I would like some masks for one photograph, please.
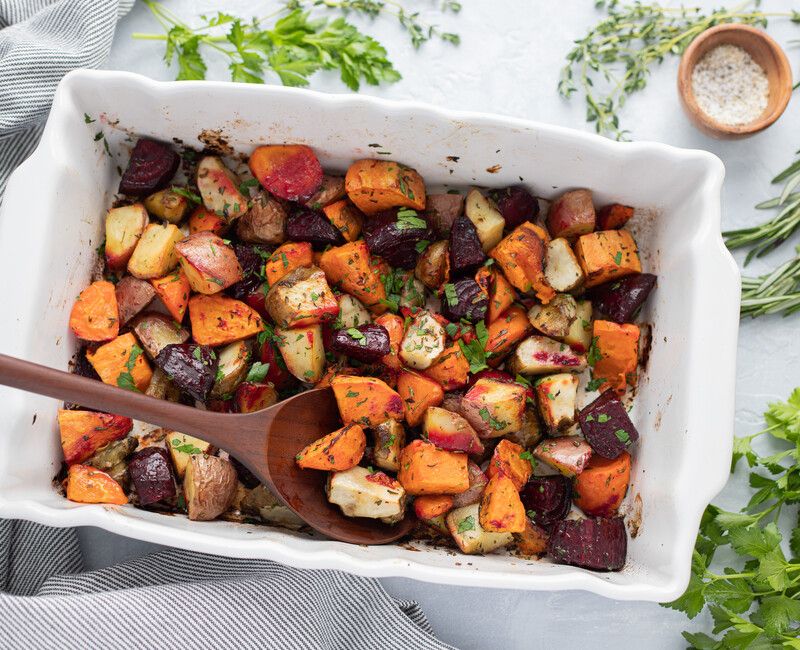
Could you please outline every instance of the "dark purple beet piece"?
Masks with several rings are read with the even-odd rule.
[[[89,378],[100,381],[100,378],[94,368],[89,362],[86,356],[87,348],[83,348],[76,353],[73,361],[73,365],[71,372],[80,376]],[[90,410],[77,403],[65,402],[62,408],[69,410]]]
[[[532,221],[539,215],[539,205],[537,200],[525,187],[517,185],[489,191],[488,195],[496,204],[506,223],[507,230],[513,229],[526,221]]]
[[[547,546],[547,553],[556,563],[565,564],[601,571],[617,571],[623,568],[626,560],[627,548],[627,538],[624,523],[621,517],[612,518],[590,518],[579,520],[563,520],[557,523],[551,531]]]
[[[525,484],[520,492],[520,497],[528,515],[533,523],[543,528],[548,529],[556,522],[565,518],[570,511],[572,500],[572,481],[566,477],[561,475],[554,475],[550,476],[533,477]]]
[[[369,217],[364,225],[363,234],[371,255],[379,256],[386,260],[391,266],[407,269],[414,269],[419,255],[417,248],[420,241],[432,241],[434,237],[433,232],[423,215],[413,210],[404,209],[385,211]]]
[[[628,276],[621,279],[603,284],[593,289],[591,297],[593,307],[613,321],[620,324],[632,321],[636,313],[642,306],[655,286],[657,278],[654,274],[641,273]]]
[[[451,276],[458,276],[473,270],[482,264],[486,258],[474,224],[464,215],[459,215],[453,223],[450,235],[450,248]]]
[[[147,505],[175,497],[176,491],[169,454],[164,448],[150,446],[135,453],[129,462],[128,468],[130,476],[138,496],[141,505]]]
[[[379,361],[386,355],[390,353],[390,341],[388,332],[384,326],[372,324],[367,324],[352,328],[342,329],[335,332],[333,336],[332,347],[333,351],[340,353],[364,363],[375,363]]]
[[[169,145],[153,140],[145,138],[140,138],[133,149],[128,165],[122,176],[119,187],[120,193],[135,196],[143,196],[165,188],[173,177],[180,163],[180,157]]]
[[[171,344],[164,347],[155,359],[155,364],[170,377],[176,386],[186,393],[198,400],[205,402],[211,389],[214,385],[218,361],[216,355],[211,348],[191,343]]]
[[[253,293],[257,291],[264,281],[263,272],[265,261],[269,256],[269,252],[265,246],[235,242],[232,247],[243,270],[243,279],[228,288],[230,295],[239,300],[245,300]]]
[[[616,395],[613,390],[607,390],[578,413],[578,423],[586,440],[592,448],[594,453],[608,459],[615,459],[624,451],[638,440],[639,436],[638,432],[628,416],[626,409]]]
[[[252,472],[239,461],[230,455],[229,458],[237,474],[237,476],[241,483],[248,489],[252,489],[260,485],[259,479],[252,474]]]
[[[287,218],[286,227],[287,238],[292,241],[307,242],[311,243],[314,250],[322,250],[327,246],[337,246],[345,244],[345,240],[342,234],[324,215],[321,211],[307,208],[303,208],[296,211]]]
[[[488,296],[473,278],[466,277],[456,280],[453,284],[454,291],[448,292],[447,285],[441,302],[443,315],[449,320],[455,322],[465,319],[475,322],[484,319],[488,306]],[[456,301],[451,304],[447,294],[455,293]]]

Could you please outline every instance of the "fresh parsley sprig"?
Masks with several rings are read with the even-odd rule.
[[[766,428],[749,436],[735,438],[732,471],[743,457],[752,469],[748,480],[755,491],[747,505],[739,512],[727,511],[713,505],[709,506],[703,516],[693,556],[691,578],[686,592],[679,598],[665,606],[682,611],[692,619],[707,606],[714,621],[713,635],[684,632],[683,636],[697,649],[800,648],[800,519],[795,507],[800,500],[800,388],[796,388],[787,401],[770,404],[764,416]],[[765,436],[784,449],[764,457],[753,448],[753,441]],[[719,573],[711,567],[718,549],[730,547],[723,555],[726,559],[732,551],[735,559]],[[779,527],[779,518],[791,507],[795,524],[787,541]]]

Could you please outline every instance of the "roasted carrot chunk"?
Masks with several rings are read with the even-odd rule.
[[[323,253],[319,261],[319,265],[323,270],[331,283],[336,284],[344,291],[357,298],[374,313],[384,313],[386,308],[382,301],[386,300],[386,292],[380,278],[380,271],[371,262],[368,248],[365,241],[361,240],[332,248]]]
[[[641,265],[635,241],[628,230],[606,230],[580,236],[575,245],[575,253],[586,277],[585,286],[588,288],[635,273],[641,273]]]
[[[414,507],[416,516],[421,520],[429,520],[447,513],[453,506],[453,497],[449,495],[420,495],[414,501]]]
[[[327,217],[339,230],[347,242],[352,242],[356,240],[360,234],[363,224],[363,215],[348,200],[341,200],[324,207],[323,211]]]
[[[241,340],[257,334],[265,329],[264,323],[258,313],[242,302],[219,294],[213,295],[195,295],[189,301],[189,311],[193,340],[202,345],[218,346]]]
[[[308,267],[315,263],[313,257],[311,244],[307,242],[288,242],[276,249],[267,261],[265,265],[265,276],[269,285],[272,286],[287,274],[300,267]]]
[[[404,416],[403,403],[401,397],[383,381],[377,378],[339,375],[333,378],[331,385],[333,389],[342,420],[346,424],[356,422],[369,427],[374,427],[389,419],[402,420]]]
[[[390,342],[390,353],[386,355],[381,359],[381,363],[391,370],[399,370],[402,366],[401,362],[398,355],[401,342],[404,336],[404,319],[395,314],[387,313],[380,316],[374,320],[375,324],[383,326],[388,331]]]
[[[152,377],[152,371],[140,348],[134,335],[129,332],[101,346],[93,352],[87,352],[86,357],[100,377],[103,382],[130,390],[146,391]]]
[[[467,466],[468,458],[466,454],[441,450],[431,443],[418,439],[413,441],[402,450],[400,460],[400,468],[397,477],[408,494],[415,495],[433,494],[440,495],[458,494],[469,489],[469,478]]]
[[[132,420],[126,417],[93,411],[60,409],[58,413],[58,420],[61,442],[65,460],[68,465],[84,462],[101,448],[111,442],[125,437],[132,428],[133,424]]]
[[[187,307],[191,289],[189,281],[182,268],[179,268],[170,274],[162,278],[154,279],[150,281],[157,294],[177,323],[181,323],[184,317]]]
[[[481,499],[479,514],[480,525],[485,530],[491,532],[499,532],[522,533],[525,529],[526,516],[525,510],[516,487],[512,479],[502,473],[498,473],[491,478],[487,484]]]
[[[457,341],[452,343],[430,367],[423,371],[426,376],[438,382],[446,392],[464,387],[468,382],[470,365]]]
[[[622,228],[633,216],[634,212],[634,208],[620,204],[610,204],[600,209],[597,213],[597,230],[608,230]]]
[[[512,305],[516,297],[513,287],[499,270],[483,266],[478,271],[475,278],[477,283],[482,287],[489,297],[489,303],[486,318],[487,325],[493,322]]]
[[[352,468],[360,462],[366,446],[366,436],[361,426],[357,424],[349,424],[310,444],[297,454],[296,459],[297,465],[304,469],[312,469],[336,471],[342,471]]]
[[[75,502],[92,504],[101,503],[120,505],[128,504],[128,499],[119,483],[106,473],[91,466],[79,465],[72,465],[69,470],[67,480],[66,495],[68,499]]]
[[[619,393],[624,393],[628,385],[635,386],[637,381],[638,345],[640,333],[639,326],[632,324],[619,324],[609,321],[595,320],[593,324],[593,347],[590,351],[588,357],[593,364],[593,378],[602,379],[606,381],[600,388],[601,392],[610,386]]]
[[[626,493],[630,478],[631,458],[628,452],[623,452],[616,459],[607,459],[597,455],[593,455],[585,469],[575,478],[575,504],[585,513],[590,516],[611,517],[616,513]]]
[[[543,229],[529,222],[525,222],[515,229],[489,252],[490,257],[496,260],[509,283],[522,292],[534,291],[537,297],[542,303],[546,304],[557,294],[548,283],[544,274],[545,252],[547,242],[549,238]]]
[[[424,210],[426,203],[426,193],[424,181],[416,171],[392,161],[384,161],[366,159],[355,162],[348,168],[345,179],[345,188],[349,198],[361,211],[368,215],[374,214],[393,207],[405,207],[417,210]]]
[[[188,223],[189,231],[190,235],[200,232],[208,231],[220,236],[225,230],[228,224],[224,217],[206,209],[203,205],[199,205],[192,213],[189,218]]]
[[[490,478],[498,474],[503,474],[512,480],[517,490],[521,490],[530,477],[532,472],[531,462],[522,456],[525,452],[522,446],[503,438],[495,448],[486,473]]]
[[[119,332],[119,315],[114,283],[106,281],[96,281],[81,292],[76,301],[70,314],[69,325],[72,330],[79,338],[89,341],[107,341],[115,338]]]
[[[496,366],[500,364],[504,356],[508,354],[518,342],[525,338],[528,333],[532,328],[526,313],[523,309],[517,306],[512,306],[497,319],[488,326],[487,331],[488,336],[485,346],[485,350],[489,365]]]
[[[440,384],[432,379],[402,368],[397,379],[397,390],[403,401],[406,420],[409,426],[415,426],[421,423],[426,410],[432,406],[438,406],[443,402],[444,392]]]

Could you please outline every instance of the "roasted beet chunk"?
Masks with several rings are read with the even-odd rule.
[[[233,246],[236,256],[243,271],[243,279],[229,287],[230,295],[239,300],[245,300],[253,293],[258,290],[264,281],[264,271],[265,259],[269,257],[269,251],[263,246],[235,242]]]
[[[446,284],[442,301],[442,313],[448,320],[456,322],[465,319],[475,322],[484,319],[488,306],[488,297],[475,280],[468,277],[456,280],[453,284]]]
[[[556,562],[595,570],[616,571],[622,569],[625,563],[627,550],[627,538],[622,517],[607,518],[592,518],[580,520],[562,520],[555,525],[550,534],[547,547],[547,553]]]
[[[363,234],[371,255],[380,256],[393,266],[411,270],[415,267],[420,250],[425,250],[419,243],[423,241],[431,242],[434,238],[433,233],[424,216],[411,209],[388,210],[372,216],[366,222],[363,229]]]
[[[511,231],[525,221],[532,221],[539,215],[539,205],[537,200],[525,187],[517,185],[489,191],[489,196],[496,204],[506,223],[506,228]]]
[[[298,210],[288,217],[286,224],[286,231],[289,241],[309,242],[315,250],[322,250],[327,246],[338,246],[346,243],[342,234],[319,210],[304,208]]]
[[[216,355],[211,348],[191,343],[171,344],[164,347],[155,359],[155,364],[171,378],[174,384],[184,392],[196,399],[205,402],[214,383],[218,362]]]
[[[450,251],[451,273],[454,277],[474,270],[486,260],[476,228],[470,219],[464,215],[459,215],[453,223],[450,235]]]
[[[356,327],[338,330],[333,336],[332,349],[336,352],[344,354],[352,358],[365,363],[375,363],[379,361],[386,355],[390,353],[390,341],[387,329],[381,325],[367,324]]]
[[[260,485],[259,479],[252,474],[252,472],[239,461],[230,455],[229,458],[237,474],[239,481],[246,487],[244,488],[252,489]]]
[[[257,342],[259,346],[258,355],[260,362],[269,365],[267,373],[263,380],[265,382],[271,382],[278,391],[288,390],[295,386],[298,382],[296,378],[289,373],[282,356],[269,336],[263,336],[259,335]]]
[[[130,475],[141,505],[147,505],[175,497],[176,491],[171,465],[168,452],[164,448],[151,446],[136,452],[131,459],[128,467]]]
[[[632,321],[638,311],[642,306],[655,286],[657,277],[648,273],[641,273],[627,276],[619,280],[606,283],[595,288],[592,292],[592,301],[593,307],[613,321],[620,324]]]
[[[520,497],[531,521],[542,528],[549,529],[552,525],[566,517],[570,510],[572,499],[572,483],[570,479],[562,475],[551,475],[553,476],[533,477],[525,484],[520,492]]]
[[[628,416],[627,412],[613,390],[607,390],[578,413],[578,422],[586,440],[592,448],[593,452],[605,458],[614,459],[638,440],[639,436],[638,432]]]
[[[180,157],[169,145],[153,140],[145,138],[140,138],[133,149],[128,166],[122,176],[119,187],[120,193],[135,196],[143,196],[165,188],[169,183],[174,175],[180,163]]]

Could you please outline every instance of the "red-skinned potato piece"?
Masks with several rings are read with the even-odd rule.
[[[62,446],[66,463],[70,465],[85,461],[101,448],[111,442],[125,437],[132,428],[133,424],[132,420],[126,417],[93,411],[60,409],[58,413],[58,421]]]
[[[265,189],[279,198],[291,201],[308,199],[321,187],[323,180],[323,172],[320,162],[311,148],[305,145],[265,145],[256,148],[250,156],[249,165],[251,171]]]
[[[503,438],[495,448],[486,473],[491,478],[498,474],[503,474],[509,477],[519,492],[531,476],[532,468],[530,460],[532,456],[527,452],[529,458],[522,457],[526,452],[521,446]]]
[[[150,303],[156,294],[154,289],[149,282],[130,276],[125,276],[116,284],[115,291],[116,298],[119,314],[119,319],[121,326],[127,323]]]
[[[463,397],[461,403],[461,411],[465,417],[483,439],[503,436],[521,429],[524,423],[527,391],[525,387],[519,384],[491,379],[479,379]]]
[[[551,204],[546,221],[548,230],[553,238],[561,237],[571,239],[594,231],[596,218],[591,191],[584,189],[579,189],[566,192]]]
[[[444,392],[440,385],[432,379],[405,369],[401,369],[397,378],[397,390],[403,400],[407,422],[409,426],[416,426],[422,421],[426,411],[431,407],[439,406],[444,398]]]
[[[478,465],[470,460],[468,463],[468,471],[469,489],[453,496],[453,508],[459,508],[465,506],[479,503],[485,487],[488,482],[488,478]]]
[[[424,434],[428,440],[439,448],[449,451],[457,451],[480,455],[484,452],[484,448],[477,434],[468,421],[462,416],[442,408],[431,406],[425,412],[422,426]]]
[[[181,266],[193,290],[199,293],[210,295],[217,293],[241,280],[244,274],[235,252],[222,238],[210,232],[201,232],[190,236],[175,245],[175,249],[178,254]]]
[[[246,413],[262,410],[277,403],[278,396],[273,383],[247,382],[243,382],[237,387],[234,399],[235,408],[237,412]]]
[[[520,533],[524,531],[527,520],[524,507],[521,501],[516,487],[512,479],[501,472],[490,478],[481,499],[480,512],[480,524],[483,529],[490,532],[501,532]]]
[[[206,209],[223,218],[229,223],[241,216],[247,211],[247,199],[239,190],[240,181],[225,165],[218,156],[204,156],[198,163],[196,178],[196,183]]]
[[[119,313],[114,283],[101,280],[93,283],[80,293],[71,311],[69,322],[69,326],[78,338],[89,341],[107,341],[117,337],[119,330]]]
[[[577,476],[583,471],[592,455],[592,449],[586,441],[577,436],[566,436],[562,437],[546,439],[539,443],[532,453],[535,457],[561,472],[564,476],[571,477]]]
[[[297,465],[304,469],[313,469],[333,471],[343,471],[351,468],[358,464],[362,457],[366,446],[366,437],[361,426],[357,424],[349,424],[337,430],[310,444],[297,454],[296,459]]]
[[[144,206],[140,203],[110,209],[106,217],[105,226],[105,256],[107,265],[110,270],[115,272],[124,271],[137,244],[149,222],[148,214]]]

